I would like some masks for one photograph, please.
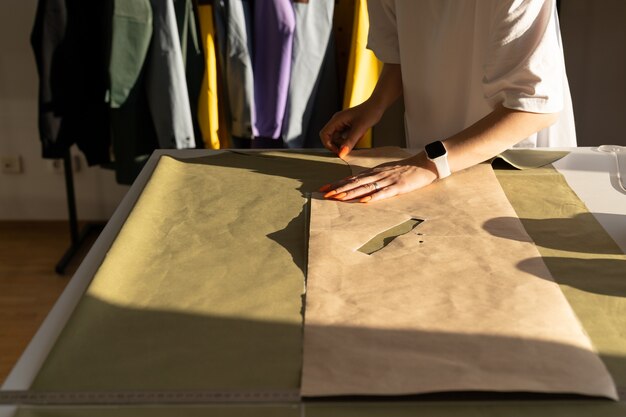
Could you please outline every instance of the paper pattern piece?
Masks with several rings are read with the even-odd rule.
[[[528,169],[542,167],[553,163],[569,154],[569,151],[541,150],[518,148],[512,148],[514,149],[509,149],[496,156],[495,160],[500,159],[512,166],[518,169]]]
[[[281,153],[257,155],[224,154],[178,161],[170,157],[162,157],[139,199],[34,382],[33,389],[59,391],[277,389],[298,390],[301,366],[302,294],[304,290],[305,228],[305,194],[338,177],[349,175],[349,168],[336,157]]]
[[[483,164],[455,175],[416,192],[373,204],[349,204],[317,198],[312,200],[301,394],[305,396],[366,395],[396,395],[451,391],[572,393],[617,399],[616,390],[611,378],[558,286],[554,281],[499,185],[490,166]],[[426,219],[416,231],[398,237],[386,247],[370,256],[355,250],[382,231],[406,221],[411,218]],[[382,161],[375,154],[365,153],[359,165]],[[490,233],[482,227],[488,222],[491,228]]]

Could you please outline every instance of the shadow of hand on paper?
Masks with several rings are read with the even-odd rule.
[[[611,238],[605,233],[600,234],[596,231],[601,227],[592,213],[581,213],[571,218],[545,218],[541,219],[519,218],[523,225],[538,247],[563,251],[594,254],[619,255],[623,253]],[[502,226],[517,219],[512,217],[506,218],[489,219],[483,226],[485,230],[495,236],[510,239],[510,235],[505,233],[508,229]],[[608,219],[613,218],[626,222],[626,216],[613,214],[602,213],[601,215]]]

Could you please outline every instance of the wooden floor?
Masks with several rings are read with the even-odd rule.
[[[69,245],[69,232],[67,222],[56,221],[36,222],[14,222],[0,221],[0,382],[5,380],[12,367],[67,284],[86,253],[90,244],[96,239],[93,235],[66,269],[65,276],[57,275],[54,271],[55,266]]]

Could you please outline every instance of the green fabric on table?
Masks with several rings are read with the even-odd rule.
[[[626,404],[602,403],[591,401],[556,401],[523,401],[495,402],[473,401],[408,403],[404,402],[376,402],[329,404],[308,404],[304,406],[305,411],[302,415],[298,406],[258,406],[248,405],[226,406],[136,406],[94,407],[22,407],[14,417],[172,417],[329,417],[458,417],[527,417],[531,416],[568,417],[623,417],[626,413]]]
[[[527,231],[535,242],[549,270],[562,289],[613,377],[622,398],[626,393],[626,256],[567,184],[563,176],[551,167],[525,171],[496,170],[496,174],[508,198]],[[523,269],[526,265],[522,264],[518,266]]]
[[[48,390],[292,388],[298,388],[301,359],[301,300],[305,246],[304,193],[316,190],[321,184],[349,175],[349,169],[335,158],[276,152],[257,156],[223,154],[181,163],[165,157],[171,173],[155,171],[152,180],[160,176],[163,183],[152,191],[147,187],[117,239],[129,239],[128,243],[115,242],[92,284],[67,325],[36,380],[33,389]],[[626,384],[626,258],[569,187],[562,176],[551,167],[524,171],[495,171],[503,189],[601,355],[622,393]],[[306,404],[307,417],[364,416],[513,416],[594,416],[613,417],[626,415],[626,402],[576,400],[530,401],[419,401],[395,403]],[[22,408],[18,416],[74,416],[86,408]],[[145,245],[177,267],[157,274],[140,255]],[[131,407],[115,407],[89,415],[104,416],[140,416],[144,414]],[[176,251],[164,239],[184,240],[185,244]],[[191,189],[198,201],[181,203]],[[188,408],[207,416],[206,407]],[[280,198],[280,206],[275,198],[262,198],[267,194]],[[257,209],[241,209],[244,202]],[[178,407],[157,407],[161,411]]]
[[[305,243],[305,193],[314,191],[326,182],[348,175],[350,169],[336,157],[293,154],[244,155],[224,152],[218,155],[181,162],[168,157],[162,158],[86,292],[63,331],[32,386],[33,390],[199,390],[222,389],[298,389],[301,368],[302,296],[304,291]]]
[[[357,251],[370,255],[380,250],[392,242],[395,238],[410,232],[424,220],[412,218],[377,235],[358,249]]]
[[[555,400],[543,401],[473,401],[401,402],[326,404],[314,404],[306,407],[306,417],[450,417],[593,417],[623,417],[626,413],[626,404],[595,401],[587,401],[575,400],[571,401]]]

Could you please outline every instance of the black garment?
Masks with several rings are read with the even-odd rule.
[[[159,148],[159,145],[148,103],[146,92],[143,87],[144,70],[140,74],[135,87],[131,89],[125,101],[120,107],[110,109],[111,121],[111,137],[112,149],[115,160],[111,167],[115,169],[116,183],[121,184],[131,185],[139,174],[153,151]]]
[[[199,92],[204,72],[204,59],[198,36],[192,0],[116,0],[113,12],[113,28],[111,56],[109,68],[111,76],[111,139],[114,162],[111,166],[115,170],[117,183],[132,184],[152,152],[159,148],[183,148],[186,138],[181,133],[199,137],[196,117]],[[178,31],[186,73],[187,85],[185,93],[189,96],[193,127],[188,129],[176,125],[182,113],[173,106],[182,104],[176,101],[177,95],[172,92],[172,64],[174,31]],[[176,16],[176,22],[171,27],[169,18]],[[202,145],[202,140],[195,143]]]
[[[108,65],[111,9],[111,0],[39,0],[31,40],[39,76],[39,126],[43,158],[62,158],[71,145],[76,143],[85,156],[89,165],[109,162],[109,129],[108,106],[105,100],[108,87]]]
[[[286,147],[282,139],[283,138],[260,137],[255,137],[250,140],[250,148],[255,149],[281,149]]]

